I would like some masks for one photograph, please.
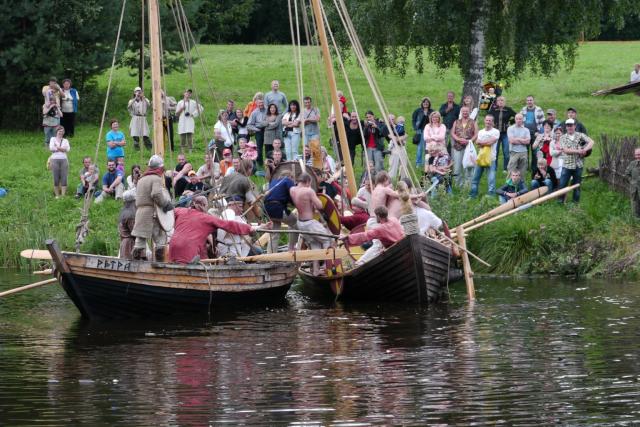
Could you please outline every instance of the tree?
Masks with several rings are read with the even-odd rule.
[[[25,1],[17,2],[1,0],[4,12],[0,17],[0,96],[6,101],[0,119],[0,126],[25,128],[37,126],[41,123],[40,107],[42,100],[41,87],[47,83],[50,76],[61,78],[70,77],[74,82],[74,86],[81,88],[92,78],[110,67],[122,4],[122,0],[69,0],[62,2],[55,0]],[[121,36],[124,49],[137,49],[140,43],[140,2],[128,2]],[[170,51],[181,50],[171,12],[164,5],[161,9],[163,32],[163,48]],[[196,0],[184,2],[186,15],[192,18],[199,4]]]
[[[640,14],[633,0],[454,0],[445,2],[438,0],[352,0],[347,2],[350,14],[365,48],[373,55],[378,68],[395,70],[403,73],[407,67],[410,54],[415,54],[417,72],[423,72],[424,50],[440,71],[458,65],[464,81],[463,95],[471,95],[478,101],[485,76],[507,83],[521,76],[525,70],[547,76],[557,72],[563,64],[569,69],[573,66],[579,40],[583,37],[593,38],[600,32],[601,18],[621,29],[628,16]]]

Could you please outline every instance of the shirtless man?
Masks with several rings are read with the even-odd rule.
[[[322,209],[322,203],[319,199],[314,191],[311,187],[311,177],[306,173],[302,173],[298,178],[298,184],[290,189],[290,195],[292,200],[298,211],[298,216],[297,229],[303,231],[322,233],[327,234],[328,232],[322,224],[313,218],[314,211]],[[332,241],[328,238],[316,236],[303,235],[303,239],[311,249],[317,249],[328,248]],[[318,261],[314,261],[312,274],[318,275],[320,271]]]
[[[383,206],[389,210],[389,216],[398,218],[400,205],[399,202],[399,197],[397,193],[391,186],[391,179],[386,171],[381,171],[376,174],[375,187],[371,194],[371,201],[369,205],[369,212],[371,216],[367,225],[369,227],[376,222],[374,211],[378,206]]]

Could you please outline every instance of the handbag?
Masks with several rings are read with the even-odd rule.
[[[462,164],[464,168],[468,168],[476,166],[477,157],[477,153],[474,144],[470,141],[466,146],[463,156]]]
[[[478,154],[476,162],[477,166],[484,167],[489,167],[491,164],[491,147],[489,146],[482,146]]]
[[[419,145],[422,139],[422,135],[420,133],[416,133],[413,137],[412,141],[414,145]]]

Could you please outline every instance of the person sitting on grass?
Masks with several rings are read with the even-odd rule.
[[[95,203],[100,203],[107,197],[115,197],[116,200],[121,200],[123,195],[124,187],[123,180],[125,175],[120,170],[116,169],[116,165],[115,161],[108,161],[107,166],[107,172],[103,175],[102,182],[102,190],[96,197]]]
[[[500,204],[503,204],[510,200],[523,194],[527,192],[527,188],[521,178],[520,170],[514,169],[511,173],[505,184],[496,191],[499,196]]]
[[[80,171],[79,175],[80,179],[80,183],[77,187],[76,194],[75,198],[80,198],[84,196],[86,192],[90,187],[90,184],[92,184],[92,188],[96,190],[100,177],[99,170],[97,166],[92,163],[92,158],[88,156],[83,158],[83,166]],[[94,178],[89,183],[86,179],[90,177]],[[90,172],[90,168],[94,167],[93,168],[93,172]]]
[[[427,150],[429,154],[429,159],[425,169],[425,173],[432,185],[435,185],[431,193],[430,197],[435,198],[437,191],[437,187],[442,184],[445,184],[445,189],[448,194],[452,192],[450,180],[448,179],[448,175],[450,174],[452,163],[444,145],[433,143],[427,145]]]
[[[532,173],[531,190],[536,189],[546,185],[548,189],[548,193],[551,193],[554,189],[558,188],[558,180],[556,175],[554,169],[548,166],[547,162],[544,158],[540,158],[537,162],[537,166]]]

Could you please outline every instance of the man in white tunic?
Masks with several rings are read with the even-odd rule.
[[[219,228],[216,235],[218,256],[229,256],[240,257],[249,255],[251,251],[251,246],[247,237],[231,233],[220,228]],[[227,203],[227,208],[221,215],[222,219],[230,221],[236,221],[245,224],[247,224],[246,220],[241,216],[243,208],[243,200],[232,200]]]
[[[191,154],[193,147],[193,136],[195,129],[195,122],[194,118],[198,117],[203,111],[203,107],[195,101],[191,99],[192,91],[193,90],[189,89],[184,92],[183,99],[179,101],[176,107],[176,115],[178,118],[178,134],[180,135],[181,151],[184,154],[187,147],[189,151]]]
[[[144,141],[145,147],[150,149],[152,146],[149,136],[149,128],[146,117],[150,106],[150,102],[144,95],[140,87],[136,87],[134,90],[134,97],[128,101],[128,110],[131,116],[130,128],[130,134],[134,142],[134,146],[137,151],[140,147],[140,137],[142,137]]]

